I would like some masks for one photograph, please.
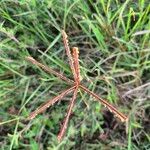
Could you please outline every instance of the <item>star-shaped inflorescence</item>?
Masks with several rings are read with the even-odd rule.
[[[33,119],[40,113],[41,113],[46,110],[46,109],[62,99],[63,97],[72,92],[73,92],[73,95],[68,108],[67,113],[64,119],[63,124],[57,137],[59,142],[60,141],[61,141],[64,135],[68,125],[69,119],[70,117],[74,106],[78,91],[80,89],[92,96],[110,110],[116,116],[123,122],[127,121],[128,119],[125,115],[120,112],[113,106],[105,100],[100,97],[99,96],[88,89],[83,85],[81,85],[80,81],[80,77],[79,58],[79,51],[77,47],[73,47],[72,49],[72,53],[71,53],[68,41],[67,35],[63,29],[62,33],[64,46],[66,51],[67,57],[68,55],[69,63],[70,67],[73,74],[73,79],[75,80],[72,80],[64,76],[63,74],[59,73],[52,69],[47,66],[44,65],[37,61],[33,58],[31,57],[27,57],[27,60],[43,69],[44,70],[49,73],[51,73],[59,78],[63,80],[70,85],[72,86],[62,92],[57,96],[49,100],[45,103],[43,104],[30,114],[28,118],[29,120]]]

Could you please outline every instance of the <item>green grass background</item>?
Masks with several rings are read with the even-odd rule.
[[[148,0],[50,0],[1,0],[0,3],[0,144],[1,150],[65,150],[75,149],[94,150],[100,149],[103,150],[146,150],[150,149],[150,83],[150,5]],[[65,74],[67,77],[72,78],[72,76],[62,42],[61,29],[65,29],[69,37],[69,42],[71,47],[76,46],[80,49],[80,59],[82,83],[100,96],[106,99],[129,117],[129,121],[128,125],[121,122],[112,115],[109,111],[87,94],[79,91],[76,103],[65,137],[61,143],[57,143],[57,136],[69,102],[71,95],[66,96],[62,101],[46,110],[43,114],[38,115],[34,120],[27,122],[25,120],[29,113],[37,108],[40,104],[53,97],[69,86],[54,76],[46,73],[36,66],[26,61],[25,56],[31,56],[43,63]]]

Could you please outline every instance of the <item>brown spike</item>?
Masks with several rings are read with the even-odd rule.
[[[63,124],[59,133],[57,137],[59,142],[61,141],[63,136],[64,136],[66,129],[68,125],[69,119],[73,108],[75,104],[75,102],[77,95],[78,90],[78,86],[77,86],[74,91],[72,99],[70,102],[70,104],[68,108],[67,114],[64,120]]]
[[[74,66],[74,64],[71,54],[68,42],[68,37],[65,31],[63,29],[62,31],[63,41],[66,52],[67,55],[69,60],[69,64],[73,74],[74,78],[75,81],[76,79],[76,74]]]
[[[110,104],[105,100],[101,98],[96,94],[89,90],[85,87],[81,85],[79,87],[84,90],[84,91],[88,93],[94,97],[98,100],[112,112],[123,122],[127,121],[128,118],[123,114],[116,109],[115,107]]]
[[[34,64],[38,66],[44,70],[49,73],[51,73],[63,80],[67,82],[68,83],[73,83],[73,81],[67,78],[61,74],[46,66],[42,64],[36,60],[32,57],[29,56],[25,58],[27,59],[27,60]]]
[[[79,85],[80,81],[80,74],[79,61],[79,49],[77,47],[73,47],[72,51],[73,49],[73,56],[74,66],[76,74],[76,81]]]
[[[48,100],[46,103],[39,107],[33,112],[31,113],[27,119],[30,120],[34,118],[40,113],[41,113],[47,109],[49,107],[55,103],[60,100],[67,94],[68,94],[74,90],[75,86],[72,87],[64,91],[60,94],[52,99]]]

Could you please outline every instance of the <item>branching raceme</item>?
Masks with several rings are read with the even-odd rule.
[[[31,57],[27,57],[26,59],[32,63],[38,66],[47,72],[52,74],[63,80],[70,85],[72,85],[71,87],[65,90],[60,94],[52,99],[48,100],[47,102],[43,104],[34,111],[29,115],[28,120],[34,119],[39,113],[41,113],[46,110],[46,109],[62,99],[63,97],[72,92],[73,92],[73,96],[71,100],[68,108],[67,113],[64,119],[63,124],[57,137],[59,142],[60,141],[61,141],[64,135],[68,125],[69,119],[71,115],[73,108],[74,107],[78,91],[80,89],[92,96],[97,100],[100,102],[107,108],[116,116],[123,122],[128,121],[128,117],[127,117],[116,109],[116,108],[109,103],[105,100],[100,97],[99,96],[88,89],[83,85],[80,84],[80,78],[79,55],[79,51],[77,47],[73,47],[72,52],[72,54],[69,47],[67,35],[63,29],[62,33],[64,46],[69,60],[69,63],[71,70],[72,71],[74,80],[72,80],[66,77],[62,74],[57,72],[35,60],[35,59]]]

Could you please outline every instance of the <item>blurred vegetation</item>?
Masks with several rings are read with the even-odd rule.
[[[150,104],[148,100],[150,99],[150,5],[148,0],[140,0],[134,1],[128,0],[124,1],[120,0],[58,0],[42,0],[38,1],[34,0],[1,0],[0,3],[0,107],[0,144],[1,150],[27,149],[36,150],[53,150],[86,149],[95,150],[99,149],[106,150],[150,150]],[[113,115],[90,96],[85,93],[79,92],[77,101],[69,125],[66,135],[61,143],[57,143],[57,135],[66,111],[71,94],[66,97],[62,101],[46,110],[43,114],[38,115],[34,120],[27,122],[25,120],[29,113],[37,108],[40,104],[53,97],[69,86],[54,76],[46,73],[34,65],[26,61],[25,57],[30,55],[41,62],[63,73],[68,77],[72,78],[72,76],[66,56],[61,37],[61,29],[65,29],[69,37],[69,42],[71,47],[76,46],[80,48],[80,63],[81,67],[82,83],[100,96],[106,99],[129,117],[129,123],[126,125],[118,120]]]

